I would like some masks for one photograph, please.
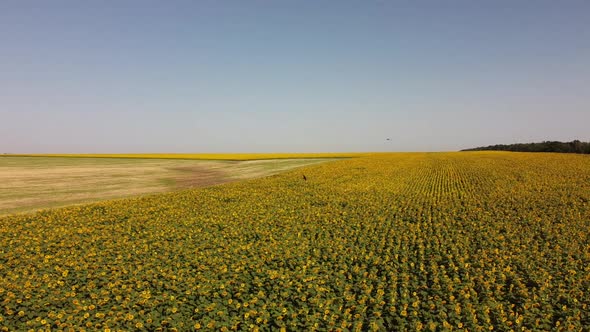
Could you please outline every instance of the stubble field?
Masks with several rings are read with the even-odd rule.
[[[168,192],[182,189],[209,186],[234,181],[271,175],[287,170],[330,160],[323,158],[305,159],[225,160],[217,160],[166,158],[160,159],[158,155],[144,155],[121,158],[113,158],[114,154],[98,157],[32,156],[0,156],[0,215],[64,206],[152,193]],[[173,155],[187,158],[195,156]]]
[[[590,324],[590,157],[576,155],[481,152],[473,153],[405,153],[377,154],[315,165],[266,177],[210,187],[78,206],[0,218],[0,330],[226,330],[400,330],[417,331],[462,330],[585,330]]]

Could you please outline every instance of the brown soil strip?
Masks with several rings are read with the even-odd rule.
[[[191,166],[189,167],[182,167],[170,168],[173,170],[183,172],[174,179],[176,187],[181,189],[210,186],[224,183],[234,181],[226,172],[201,166]]]

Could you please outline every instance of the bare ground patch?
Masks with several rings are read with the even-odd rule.
[[[173,170],[178,171],[179,175],[174,178],[175,186],[180,189],[203,187],[221,184],[232,181],[233,180],[227,172],[217,169],[200,166],[190,166],[184,167],[173,168]]]
[[[246,161],[169,160],[143,159],[111,159],[31,157],[0,157],[0,215],[38,210],[44,208],[58,207],[95,201],[133,196],[151,193],[158,193],[190,188],[204,187],[275,174],[294,168],[324,162],[331,159],[304,159],[290,160],[286,159]]]

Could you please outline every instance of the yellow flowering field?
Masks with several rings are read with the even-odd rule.
[[[146,159],[185,159],[208,160],[232,160],[236,161],[255,160],[282,159],[298,159],[321,158],[350,158],[374,155],[380,153],[224,153],[202,153],[198,154],[176,153],[171,154],[159,153],[152,153],[150,154],[12,154],[8,156],[41,157],[61,157],[84,158],[123,158]]]
[[[578,155],[489,152],[411,153],[374,154],[312,166],[264,178],[187,191],[91,204],[0,218],[0,330],[86,331],[295,330],[365,331],[372,330],[443,331],[460,330],[479,331],[586,330],[590,324],[590,157]]]

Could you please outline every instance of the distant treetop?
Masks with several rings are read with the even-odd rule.
[[[590,142],[582,142],[578,140],[575,140],[570,142],[548,141],[544,141],[540,143],[520,143],[504,145],[506,144],[491,145],[484,147],[479,147],[461,150],[462,151],[503,151],[526,152],[548,152],[569,153],[590,154]]]

